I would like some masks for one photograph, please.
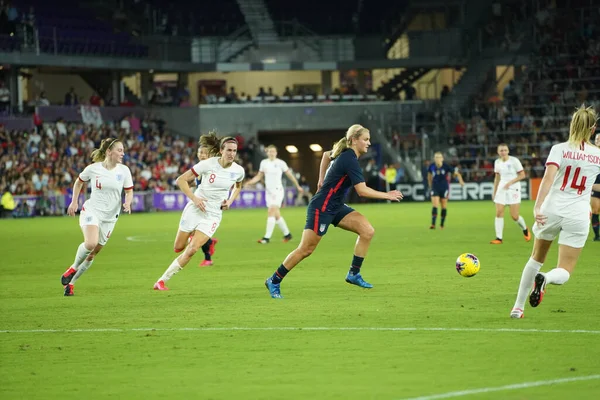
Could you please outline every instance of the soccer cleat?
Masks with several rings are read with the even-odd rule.
[[[271,240],[267,238],[263,238],[257,241],[260,244],[268,244],[270,241]]]
[[[525,234],[524,232],[524,238],[526,242],[529,242],[531,239],[531,234],[529,229],[527,227],[526,229],[525,228],[526,232]]]
[[[510,318],[517,319],[525,318],[524,317],[524,312],[522,309],[518,308],[514,308],[512,310],[511,309]]]
[[[209,253],[211,256],[214,255],[215,251],[215,247],[218,242],[218,239],[215,239],[213,238],[211,243],[209,247]]]
[[[64,286],[70,283],[77,271],[77,270],[71,267],[69,267],[61,277],[61,284]]]
[[[534,286],[529,298],[529,302],[532,307],[537,307],[542,301],[545,293],[546,279],[545,274],[541,273],[537,273],[534,282]]]
[[[199,267],[204,267],[211,266],[213,265],[213,261],[211,260],[203,260],[199,265]]]
[[[346,282],[356,285],[363,288],[369,289],[373,287],[373,285],[369,283],[366,282],[362,277],[360,273],[355,274],[353,275],[349,272],[346,277]]]
[[[504,243],[502,239],[495,238],[497,239],[495,239],[491,241],[490,240],[490,244],[495,244],[495,245]]]
[[[283,241],[285,243],[289,242],[292,238],[291,232],[290,234],[284,236]]]
[[[64,296],[73,296],[74,294],[74,285],[69,283],[64,286]]]
[[[444,226],[442,225],[440,225],[440,229],[443,230],[444,228]]]
[[[435,225],[431,224],[433,225],[430,225],[429,229],[434,230],[435,229]]]
[[[272,298],[277,299],[282,299],[283,297],[280,292],[280,284],[276,284],[272,282],[272,278],[270,277],[265,281],[265,285],[269,291],[270,294]]]
[[[164,283],[164,281],[160,280],[156,282],[153,288],[155,289],[153,290],[158,290],[163,291],[168,290],[170,289],[166,287]]]

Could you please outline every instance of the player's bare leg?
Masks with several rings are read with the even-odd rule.
[[[534,283],[535,278],[546,259],[549,250],[553,242],[536,238],[534,244],[532,254],[530,258],[527,262],[523,270],[515,303],[510,314],[511,318],[522,318],[527,297]]]
[[[495,203],[496,212],[495,223],[495,230],[496,238],[489,243],[491,244],[502,244],[503,242],[504,215],[505,205],[501,204]]]
[[[510,204],[510,210],[511,218],[515,221],[521,230],[524,236],[524,238],[528,243],[531,239],[531,235],[523,217],[519,215],[520,208],[520,204]]]
[[[438,196],[432,196],[431,198],[432,208],[431,221],[430,229],[435,229],[438,212],[438,208],[440,204],[440,197]]]
[[[175,253],[179,253],[183,251],[186,247],[190,241],[191,238],[193,238],[193,233],[195,232],[185,232],[178,230],[174,243],[174,251]]]
[[[154,290],[169,290],[164,284],[188,264],[191,259],[195,254],[209,238],[207,235],[199,231],[195,231],[191,241],[185,249],[186,250],[173,261],[164,273],[154,285]]]
[[[346,278],[346,282],[365,288],[372,288],[373,286],[362,278],[360,271],[363,262],[366,255],[375,231],[369,221],[363,215],[356,211],[352,211],[341,220],[338,225],[342,229],[356,233],[358,236],[354,250],[354,254],[351,266]]]
[[[574,270],[582,249],[564,245],[559,245],[559,251],[557,267],[546,273],[538,273],[535,277],[535,282],[534,287],[530,295],[529,302],[532,307],[537,307],[541,302],[544,296],[547,284],[562,285],[568,281],[571,275]]]
[[[282,298],[280,291],[280,285],[281,281],[287,274],[290,271],[303,260],[312,254],[321,240],[321,236],[319,236],[312,230],[305,228],[299,246],[289,254],[273,275],[266,280],[265,284],[270,293],[272,298]]]

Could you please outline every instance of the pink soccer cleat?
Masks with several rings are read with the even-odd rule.
[[[159,290],[163,291],[168,290],[170,289],[166,287],[164,283],[164,281],[160,280],[156,282],[153,288],[155,289],[153,290]]]
[[[213,265],[213,261],[211,260],[203,260],[199,265],[199,267],[206,267],[211,266]]]
[[[215,247],[217,243],[218,245],[218,239],[214,239],[213,237],[212,242],[209,247],[209,253],[212,257],[213,256],[215,252]]]

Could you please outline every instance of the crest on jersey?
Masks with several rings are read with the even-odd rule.
[[[233,179],[235,179],[237,174],[233,172],[230,173],[230,178]]]
[[[319,230],[320,232],[324,232],[326,227],[326,224],[320,224]]]
[[[116,180],[120,182],[121,181],[123,180],[123,175],[121,174],[117,174],[116,176]]]

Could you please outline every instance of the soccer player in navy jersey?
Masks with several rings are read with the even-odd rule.
[[[600,212],[600,191],[592,191],[591,197],[592,221],[592,227],[594,234],[593,240],[600,243],[600,220],[599,216]],[[600,134],[597,134],[595,138],[595,145],[600,148]],[[600,184],[600,173],[596,178],[595,185]]]
[[[449,191],[449,187],[450,177],[457,177],[461,186],[464,186],[464,182],[462,176],[458,171],[458,170],[444,162],[444,158],[441,152],[436,152],[434,156],[434,163],[429,166],[427,176],[432,206],[432,220],[430,229],[435,229],[438,212],[438,208],[441,202],[441,214],[440,229],[444,228],[445,221],[447,214],[447,206]]]
[[[346,282],[365,288],[373,288],[371,284],[365,282],[360,273],[361,267],[374,233],[374,228],[364,216],[342,202],[349,187],[354,187],[358,195],[362,197],[395,201],[401,200],[403,196],[399,191],[381,192],[372,189],[366,186],[358,158],[367,152],[370,145],[370,134],[369,130],[360,125],[352,125],[348,130],[345,136],[335,144],[331,152],[325,152],[321,164],[318,191],[309,202],[305,227],[299,246],[289,254],[273,275],[266,280],[265,284],[272,298],[282,298],[280,291],[280,283],[287,273],[304,259],[312,254],[322,238],[326,233],[330,224],[358,234],[351,266],[346,278]]]

